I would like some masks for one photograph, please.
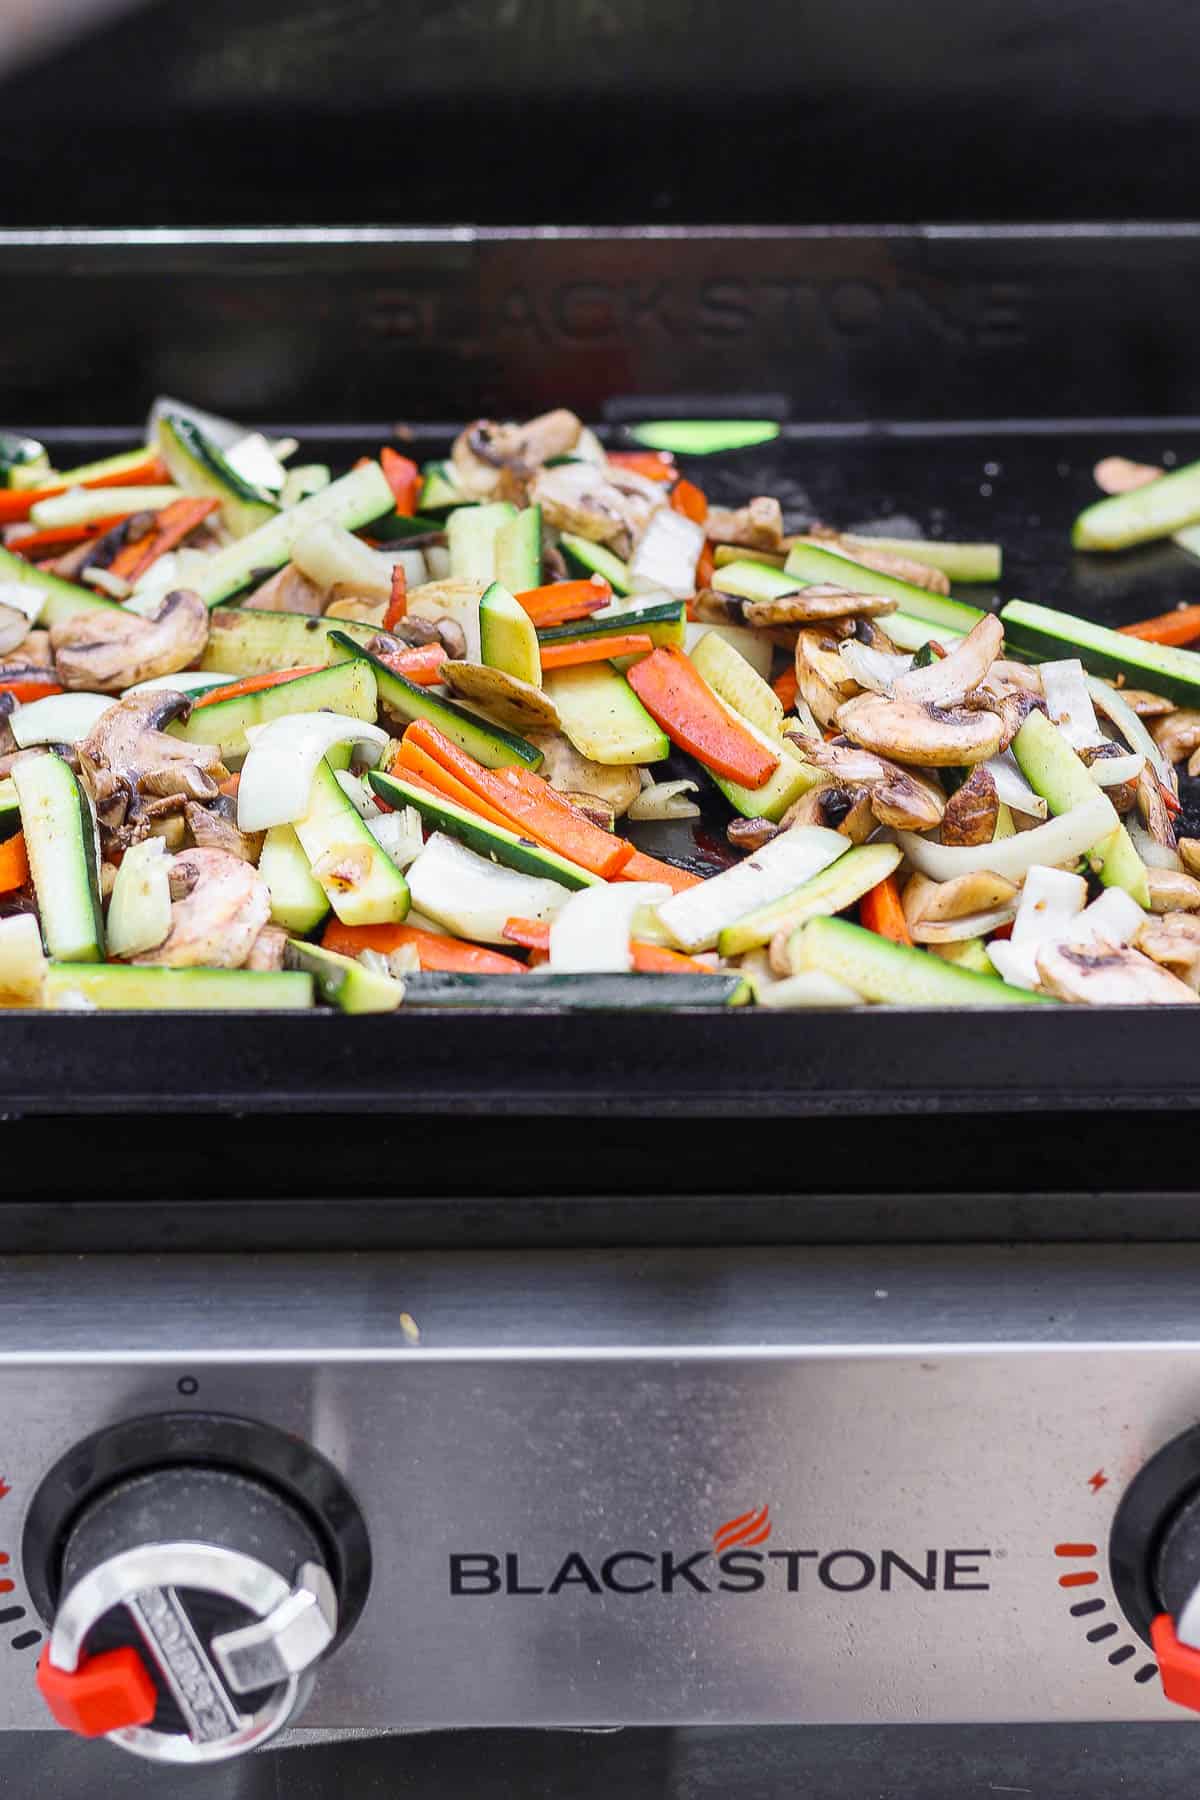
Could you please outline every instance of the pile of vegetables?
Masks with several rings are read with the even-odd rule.
[[[0,437],[0,1005],[51,1008],[566,1007],[1192,1004],[1200,994],[1200,841],[1179,837],[1179,762],[1200,770],[1200,607],[1113,631],[1018,600],[993,613],[951,596],[950,583],[1000,579],[998,546],[853,537],[820,526],[791,536],[773,496],[717,508],[663,449],[610,450],[564,409],[518,425],[475,420],[444,461],[420,467],[393,444],[344,473],[291,462],[296,449],[167,399],[155,404],[145,447],[59,473],[31,440]],[[1109,495],[1076,522],[1075,546],[1092,552],[1194,531],[1200,521],[1200,466],[1168,474],[1110,457],[1096,473]],[[644,826],[702,820],[725,833],[718,860],[644,849]]]

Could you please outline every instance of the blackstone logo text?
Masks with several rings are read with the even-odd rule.
[[[456,1552],[449,1556],[449,1590],[453,1597],[552,1597],[565,1594],[673,1595],[679,1593],[756,1593],[767,1589],[795,1594],[816,1588],[848,1594],[870,1589],[885,1592],[914,1589],[952,1593],[988,1591],[990,1582],[982,1577],[991,1551],[983,1548],[924,1549],[905,1554],[893,1549],[777,1549],[763,1551],[741,1547],[722,1551],[618,1549],[604,1555],[573,1550],[554,1559],[516,1550]]]

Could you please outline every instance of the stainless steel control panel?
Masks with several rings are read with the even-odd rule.
[[[371,1583],[358,1624],[322,1668],[303,1724],[331,1728],[671,1723],[1151,1719],[1182,1716],[1163,1699],[1154,1654],[1121,1612],[1107,1567],[1108,1532],[1122,1492],[1152,1453],[1200,1420],[1200,1257],[1189,1247],[1111,1249],[518,1253],[305,1258],[8,1260],[0,1276],[0,1726],[50,1726],[32,1677],[47,1634],[21,1560],[27,1508],[44,1475],[79,1439],[126,1420],[193,1409],[251,1419],[304,1440],[333,1465],[358,1503],[371,1543]]]

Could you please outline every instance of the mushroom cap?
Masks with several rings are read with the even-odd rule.
[[[850,618],[882,616],[897,610],[898,602],[878,594],[862,593],[831,584],[812,584],[798,587],[795,593],[781,595],[773,599],[748,603],[745,608],[745,621],[754,628],[796,624],[803,625]]]
[[[1004,736],[1004,721],[992,711],[960,708],[947,709],[865,693],[838,707],[837,724],[856,743],[898,763],[932,767],[973,764],[987,760],[999,751]]]
[[[179,589],[167,594],[151,618],[116,609],[75,614],[51,627],[50,640],[61,682],[69,689],[115,694],[141,681],[172,674],[186,668],[202,654],[209,636],[209,609],[194,591]]]
[[[1136,949],[1103,945],[1084,948],[1051,943],[1038,949],[1036,961],[1040,983],[1047,992],[1067,1001],[1100,1005],[1193,1004],[1200,998],[1186,983]]]
[[[236,969],[245,963],[259,935],[270,919],[271,899],[267,883],[248,862],[221,849],[197,848],[183,851],[172,859],[170,874],[173,895],[170,932],[161,945],[132,959],[138,964],[177,967],[204,966]]]

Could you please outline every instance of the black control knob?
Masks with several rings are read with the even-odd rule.
[[[297,1715],[311,1689],[314,1668],[360,1611],[370,1570],[365,1530],[353,1500],[330,1464],[297,1440],[251,1422],[197,1414],[134,1421],[86,1441],[50,1472],[34,1499],[25,1540],[26,1575],[52,1629],[39,1669],[39,1686],[57,1720],[86,1736],[101,1735],[138,1754],[172,1764],[216,1761],[259,1746]]]
[[[1200,1426],[1171,1441],[1142,1468],[1124,1493],[1114,1521],[1110,1544],[1110,1565],[1116,1595],[1131,1623],[1157,1655],[1165,1696],[1190,1709],[1200,1710]]]

